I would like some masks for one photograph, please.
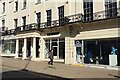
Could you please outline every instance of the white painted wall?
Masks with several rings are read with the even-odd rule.
[[[27,5],[26,9],[22,10],[23,6],[22,8],[23,4],[23,0],[18,0],[19,4],[18,2],[18,12],[14,12],[15,6],[15,0],[8,1],[6,0],[6,11],[3,15],[2,12],[2,4],[4,1],[5,0],[1,0],[0,3],[0,20],[2,19],[5,18],[7,28],[8,27],[10,28],[8,29],[13,29],[14,27],[14,19],[18,19],[18,26],[21,26],[22,24],[22,17],[25,16],[26,16],[27,22],[27,24],[34,23],[36,22],[36,17],[35,17],[37,12],[41,12],[41,22],[46,22],[46,16],[47,18],[46,11],[47,10],[52,9],[52,20],[58,20],[58,7],[65,5],[64,6],[65,11],[64,11],[65,16],[72,15],[79,13],[83,13],[83,0],[60,0],[62,1],[56,0],[52,0],[44,1],[46,0],[41,0],[41,3],[37,4],[36,5],[36,1],[31,0],[27,0]],[[105,0],[94,0],[93,6],[93,10],[94,14],[96,12],[105,10],[104,1]],[[120,4],[119,2],[120,0],[117,0],[117,6],[119,6]],[[2,25],[1,22],[2,21],[0,21],[0,25]],[[4,17],[5,16],[7,17]]]

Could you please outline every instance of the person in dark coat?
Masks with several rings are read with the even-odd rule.
[[[53,65],[53,51],[51,49],[48,54],[49,54],[48,58],[51,60],[47,63],[50,65]]]

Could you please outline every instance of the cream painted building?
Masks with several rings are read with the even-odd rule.
[[[115,58],[115,65],[120,65],[120,55],[119,50],[120,45],[118,45],[119,32],[120,28],[119,24],[120,10],[120,1],[118,0],[60,0],[34,0],[36,1],[30,0],[1,0],[0,3],[1,12],[0,13],[0,26],[1,30],[2,34],[1,39],[1,44],[2,52],[1,50],[3,56],[8,56],[12,54],[15,58],[28,59],[30,56],[32,60],[37,61],[47,61],[48,59],[48,51],[52,49],[54,57],[54,61],[63,62],[66,64],[82,64],[86,63],[95,64],[99,64],[110,65],[110,59],[109,55],[113,53],[111,48],[113,47],[118,50],[115,52],[115,56],[117,56],[117,58]],[[6,30],[2,30],[3,28]]]

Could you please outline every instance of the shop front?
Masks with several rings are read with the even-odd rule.
[[[98,40],[85,40],[84,43],[85,46],[84,47],[85,50],[84,51],[85,58],[84,59],[85,64],[86,63],[95,64],[99,64],[110,65],[110,55],[116,55],[117,57],[116,58],[117,62],[116,67],[119,63],[118,62],[119,57],[118,56],[119,53],[117,51],[118,45],[117,47],[118,44],[117,39],[102,39]],[[115,50],[116,48],[115,54],[112,54],[112,50],[113,46]],[[116,63],[115,61],[114,63]]]
[[[93,64],[100,64],[107,65],[111,65],[111,61],[112,59],[112,63],[116,64],[113,66],[119,66],[120,62],[118,61],[120,60],[119,57],[120,59],[119,55],[120,55],[118,51],[118,39],[116,38],[112,38],[110,39],[96,39],[92,40],[94,39],[90,40],[75,40],[75,48],[74,52],[75,50],[75,56],[76,54],[75,58],[75,62],[78,63]],[[114,54],[112,53],[113,49],[113,47],[115,51]],[[117,57],[110,58],[110,56],[115,56]]]
[[[39,33],[33,32],[33,33],[19,34],[16,35],[16,48],[15,55],[16,53],[15,58],[27,59],[31,58],[31,60],[39,60],[40,58],[40,40],[41,42]]]
[[[47,60],[48,56],[48,52],[51,50],[53,50],[53,53],[54,59],[65,59],[65,39],[64,38],[60,39],[59,38],[55,38],[53,39],[45,39],[45,57]]]
[[[1,41],[0,46],[1,44],[1,50],[2,54],[11,54],[9,55],[14,54],[15,54],[15,44],[16,46],[15,36],[13,35],[7,35],[5,36],[1,36]]]

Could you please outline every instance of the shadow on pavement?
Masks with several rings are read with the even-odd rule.
[[[16,71],[11,71],[3,72],[2,75],[2,80],[7,80],[5,79],[10,80],[8,79],[14,80],[12,79],[17,80],[19,79],[26,80],[26,79],[31,80],[31,79],[34,80],[32,79],[37,80],[35,79],[40,80],[44,80],[42,79],[47,80],[71,80],[69,79],[56,76],[54,76],[46,74],[40,73],[29,71],[25,69],[22,70]]]
[[[23,70],[15,71],[7,71],[2,73],[2,79],[0,80],[119,80],[118,76],[117,78],[65,78],[51,75],[40,73],[35,72],[27,70],[28,69],[21,69]]]
[[[118,75],[109,74],[109,75],[114,77],[120,79],[120,76]]]

